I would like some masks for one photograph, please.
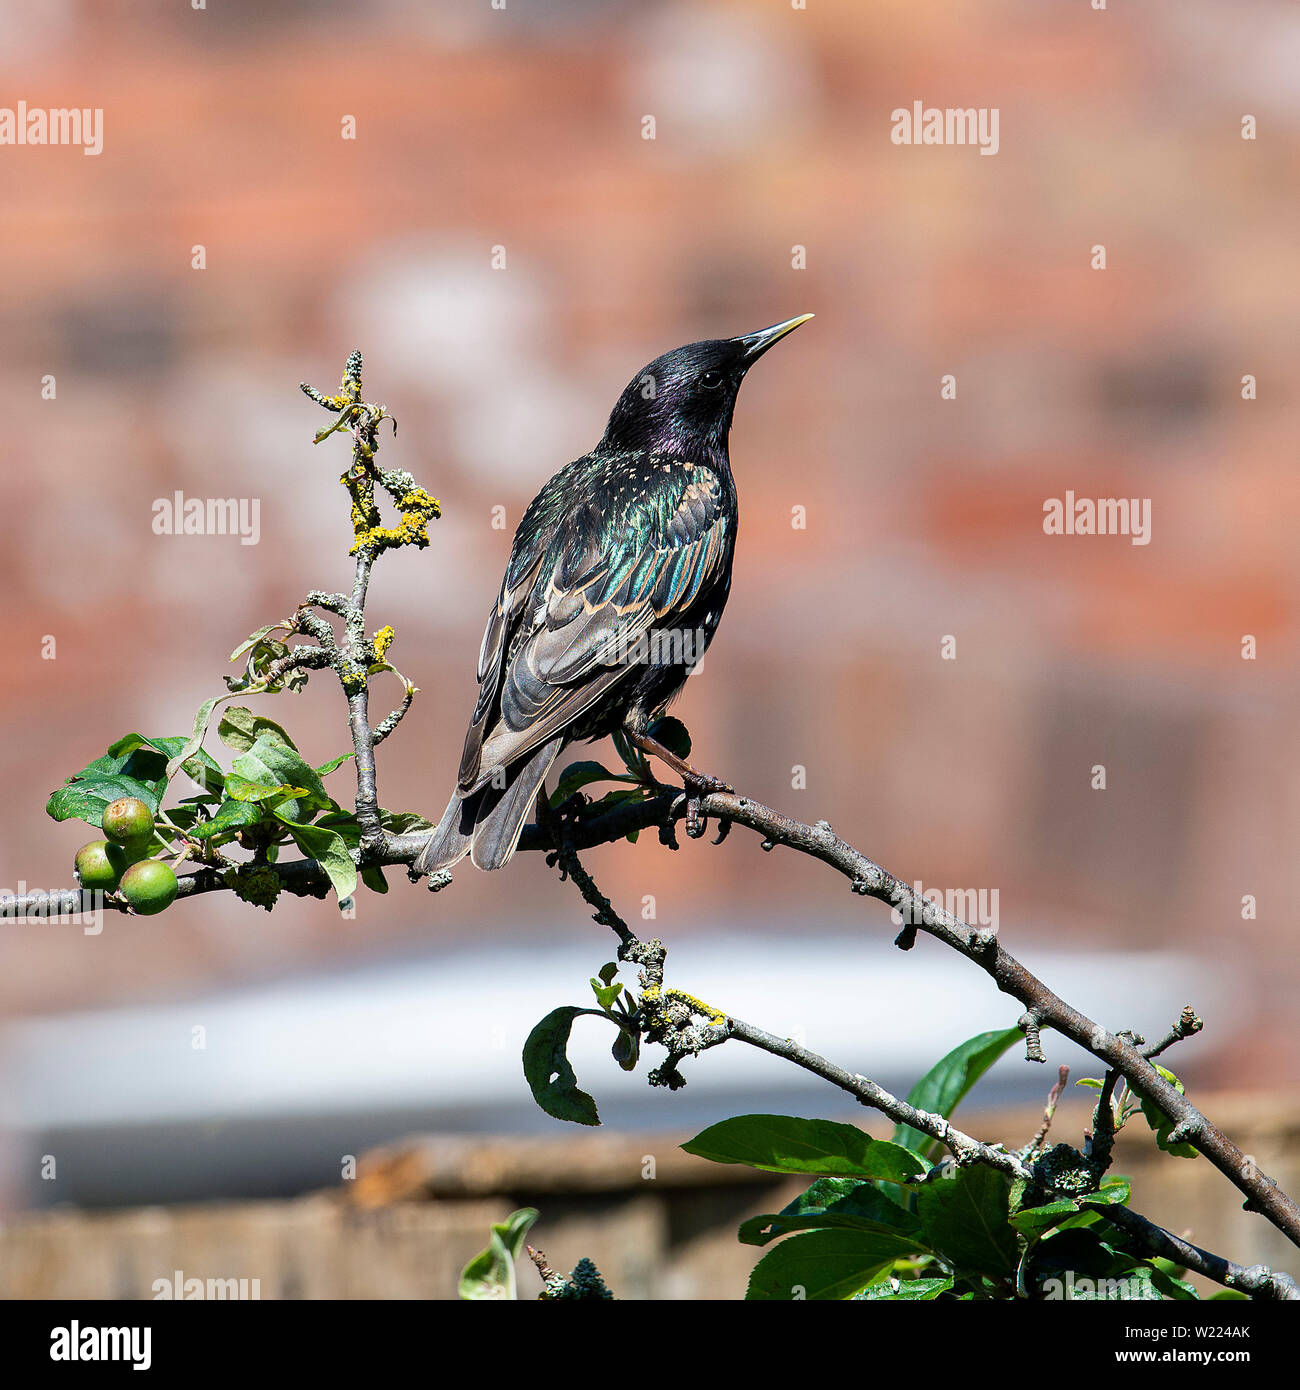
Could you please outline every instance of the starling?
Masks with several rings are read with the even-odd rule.
[[[633,744],[668,764],[695,794],[721,787],[650,737],[646,730],[682,687],[716,631],[729,591],[739,512],[727,446],[735,401],[746,372],[770,347],[813,315],[804,315],[746,335],[685,345],[649,363],[623,390],[597,447],[555,474],[527,507],[517,531],[501,589],[487,621],[478,661],[479,696],[467,734],[457,784],[445,813],[415,863],[422,874],[449,868],[468,853],[480,869],[496,869],[509,862],[543,780],[566,744],[623,730]]]

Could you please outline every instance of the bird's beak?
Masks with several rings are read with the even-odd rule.
[[[745,361],[747,366],[754,362],[778,341],[814,316],[812,313],[802,315],[761,330],[736,337],[732,341],[743,348]]]

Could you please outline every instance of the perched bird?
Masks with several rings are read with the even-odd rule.
[[[547,773],[566,744],[623,730],[636,746],[668,763],[695,793],[724,785],[696,770],[647,735],[647,727],[680,690],[714,635],[728,596],[739,512],[727,445],[736,397],[745,374],[770,347],[813,315],[804,315],[747,335],[688,344],[652,361],[623,390],[597,447],[556,474],[535,497],[521,519],[500,591],[488,619],[478,661],[480,692],[464,746],[456,790],[414,867],[424,874],[448,868],[468,853],[480,869],[497,869],[509,861]]]

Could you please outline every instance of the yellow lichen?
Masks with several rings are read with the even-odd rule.
[[[362,550],[371,550],[377,553],[387,549],[410,545],[422,548],[430,543],[427,527],[429,521],[441,515],[440,503],[423,489],[416,487],[402,496],[397,504],[403,509],[399,524],[392,528],[378,524],[378,511],[374,504],[372,491],[367,489],[362,497],[360,487],[353,491],[353,522],[355,541],[350,553],[355,554]],[[353,482],[345,476],[345,482]]]
[[[651,986],[643,990],[641,997],[642,1003],[657,1003],[661,998],[674,1000],[684,1004],[695,1014],[708,1018],[711,1024],[716,1025],[722,1024],[726,1019],[727,1015],[681,989],[674,987]]]

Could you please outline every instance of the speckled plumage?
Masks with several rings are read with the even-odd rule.
[[[690,344],[650,363],[621,394],[600,444],[551,478],[526,509],[515,537],[501,589],[488,618],[478,664],[480,692],[467,735],[456,790],[442,820],[416,864],[423,873],[445,868],[469,852],[478,867],[497,868],[509,860],[538,788],[566,743],[599,737],[624,727],[640,730],[676,695],[713,637],[728,597],[738,517],[737,497],[728,454],[728,436],[737,392],[749,365],[800,319],[757,334]]]

